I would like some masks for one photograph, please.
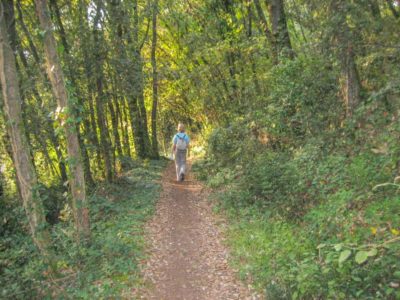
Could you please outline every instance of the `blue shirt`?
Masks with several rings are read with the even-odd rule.
[[[190,141],[190,140],[189,136],[185,133],[178,133],[174,136],[173,140],[173,144],[176,145],[178,140],[178,136],[180,138],[183,138],[186,142],[188,146]]]

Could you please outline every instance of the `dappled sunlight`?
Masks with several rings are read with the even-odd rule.
[[[154,273],[153,299],[296,299],[400,299],[400,29],[400,0],[265,0],[189,0],[183,1],[161,0],[0,0],[0,238],[0,299],[133,299],[143,290],[146,279],[138,266],[149,257],[154,269],[168,274],[169,281]],[[161,234],[145,235],[144,225],[150,223]],[[155,245],[154,252],[146,253],[148,245]],[[183,174],[184,181],[175,180]]]

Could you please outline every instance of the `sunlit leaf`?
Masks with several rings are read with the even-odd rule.
[[[363,264],[368,258],[368,252],[364,251],[360,251],[356,253],[355,258],[356,263],[361,264]]]
[[[341,264],[347,260],[350,256],[351,255],[351,251],[347,249],[345,250],[340,253],[339,260],[338,259],[339,264]]]

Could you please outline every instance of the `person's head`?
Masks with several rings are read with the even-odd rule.
[[[181,123],[179,123],[178,126],[177,130],[179,131],[177,132],[185,132],[185,126]]]

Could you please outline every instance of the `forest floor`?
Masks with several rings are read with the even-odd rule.
[[[257,293],[238,279],[236,273],[229,265],[229,252],[224,242],[222,228],[225,223],[224,219],[214,214],[205,189],[192,177],[189,164],[189,177],[183,182],[175,182],[175,168],[172,162],[163,174],[162,183],[162,192],[154,216],[148,223],[146,228],[148,245],[148,258],[143,264],[143,273],[146,283],[146,290],[140,293],[140,299],[191,299],[262,299]]]

